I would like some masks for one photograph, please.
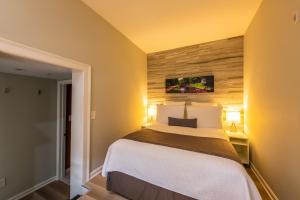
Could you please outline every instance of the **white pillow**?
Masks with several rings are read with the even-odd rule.
[[[201,102],[191,102],[191,105],[194,106],[218,106],[218,104],[217,103],[213,103]]]
[[[190,118],[197,118],[197,127],[200,128],[222,128],[222,107],[220,106],[187,106],[187,117]]]
[[[184,116],[184,110],[185,106],[181,105],[157,105],[157,111],[156,122],[164,124],[168,124],[168,117],[181,118],[185,117]]]
[[[181,102],[183,101],[165,101],[165,105],[183,105],[184,106],[185,105],[185,101]]]

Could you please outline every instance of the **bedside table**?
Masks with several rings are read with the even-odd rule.
[[[242,163],[245,164],[249,165],[249,140],[247,135],[242,132],[237,132],[225,131],[225,132],[229,137],[229,139],[231,143],[234,147],[239,155]]]

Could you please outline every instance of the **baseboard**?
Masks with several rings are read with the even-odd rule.
[[[98,167],[91,172],[90,175],[89,179],[92,179],[98,175],[101,174],[103,165],[102,165]]]
[[[253,172],[260,182],[266,191],[269,196],[272,200],[279,200],[279,199],[275,194],[271,188],[268,184],[264,179],[260,173],[251,161],[250,163],[250,167]]]
[[[57,180],[57,177],[55,176],[53,177],[48,179],[28,189],[8,199],[9,200],[18,200],[30,194],[31,193],[32,193],[41,188],[52,182]]]
[[[61,181],[66,184],[70,186],[70,179],[64,178],[66,177],[61,177],[60,180]]]

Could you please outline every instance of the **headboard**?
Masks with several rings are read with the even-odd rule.
[[[170,50],[160,52],[152,53],[147,56],[148,64],[148,69],[147,73],[148,77],[148,100],[149,104],[154,104],[161,103],[167,100],[172,101],[185,101],[189,102],[193,101],[200,102],[211,102],[226,105],[243,105],[243,36],[238,37],[206,43]],[[183,77],[198,76],[205,76],[209,75],[214,75],[214,93],[190,94],[171,94],[165,92],[165,83],[166,79]]]

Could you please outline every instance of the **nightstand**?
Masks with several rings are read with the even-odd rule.
[[[239,155],[242,163],[248,165],[249,163],[249,140],[247,135],[242,132],[237,132],[225,131],[228,136],[231,143],[234,147]]]

